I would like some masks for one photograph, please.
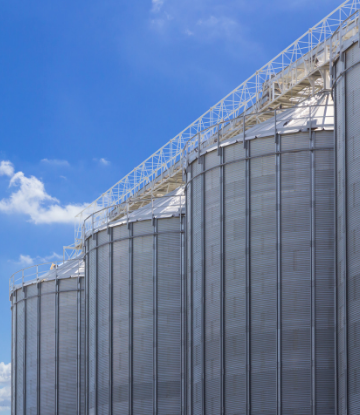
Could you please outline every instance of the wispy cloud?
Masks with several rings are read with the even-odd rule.
[[[0,362],[0,384],[3,383],[9,383],[11,378],[11,363],[5,364],[4,362]]]
[[[104,158],[101,158],[99,161],[101,164],[106,165],[106,166],[111,164],[112,163]]]
[[[67,160],[51,159],[50,159],[45,158],[41,160],[41,162],[47,164],[55,166],[62,166],[69,167],[70,165],[70,164]]]
[[[30,266],[34,264],[34,260],[28,255],[20,255],[18,263],[21,265],[28,266]]]
[[[236,17],[246,6],[242,0],[238,1],[231,1],[225,4],[214,0],[210,1],[200,0],[184,0],[180,2],[173,0],[169,0],[165,3],[161,0],[156,0],[155,5],[153,1],[150,17],[151,26],[161,34],[168,37],[175,36],[177,37],[181,34],[186,37],[190,37],[197,42],[202,42],[218,40],[225,40],[229,43],[247,45],[245,33],[246,29],[245,25]],[[156,10],[156,16],[153,15]]]
[[[13,164],[9,161],[5,161],[5,160],[0,162],[0,176],[4,175],[10,177],[12,177],[14,173],[14,168]]]
[[[18,172],[12,175],[9,184],[9,188],[14,190],[8,198],[0,199],[0,211],[9,214],[22,214],[28,216],[31,222],[38,224],[65,223],[73,223],[76,215],[87,205],[80,205],[70,204],[62,206],[58,200],[47,193],[43,182],[34,176],[26,177],[23,172]]]
[[[156,13],[160,11],[163,5],[165,0],[152,0],[152,7],[151,11],[155,13]]]
[[[39,256],[33,257],[29,255],[20,255],[18,260],[16,261],[9,261],[21,267],[26,267],[38,264],[43,263],[54,261],[59,261],[63,259],[63,256],[54,252],[53,253],[44,257]]]
[[[4,362],[0,362],[0,412],[8,410],[10,410],[11,402],[11,385],[10,387],[11,379],[11,365],[10,363],[6,364]]]
[[[100,164],[101,165],[106,166],[108,166],[112,163],[104,158],[99,158],[101,159],[95,158],[92,160]]]

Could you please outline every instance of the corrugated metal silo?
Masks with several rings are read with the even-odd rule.
[[[334,94],[336,110],[336,131],[337,191],[337,274],[338,278],[337,289],[338,315],[338,392],[339,414],[353,415],[360,413],[360,307],[359,283],[360,279],[360,54],[359,31],[352,37],[343,33],[340,27],[340,57],[335,63],[333,76],[334,80]]]
[[[163,198],[156,199],[139,209],[104,227],[93,226],[86,236],[86,259],[88,322],[88,356],[89,414],[151,414],[176,415],[181,413],[182,371],[181,345],[182,341],[182,317],[181,313],[184,276],[184,218],[185,202],[183,188]]]
[[[49,415],[58,414],[85,414],[85,337],[84,266],[83,259],[76,259],[57,266],[53,265],[53,269],[49,271],[51,264],[44,264],[28,268],[15,274],[10,281],[10,295],[12,314],[12,414],[30,415],[35,414]]]
[[[188,396],[189,413],[196,415],[241,414],[264,415],[284,414],[289,415],[334,415],[334,159],[333,108],[330,94],[316,96],[293,109],[284,111],[278,110],[276,116],[243,132],[234,130],[232,140],[205,147],[189,154],[187,169],[187,240],[189,373]],[[250,123],[255,117],[248,114],[245,121]]]

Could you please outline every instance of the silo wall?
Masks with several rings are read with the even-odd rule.
[[[93,233],[86,241],[86,259],[88,322],[88,379],[89,391],[88,400],[89,414],[141,414],[177,415],[182,413],[182,388],[183,364],[181,351],[182,337],[182,302],[184,275],[184,235],[185,219],[179,206],[178,198],[176,212],[142,216],[135,211],[130,218]]]
[[[196,415],[241,414],[264,415],[284,414],[289,415],[330,415],[335,413],[334,346],[334,132],[308,130],[297,133],[264,137],[231,144],[217,150],[206,152],[187,166],[187,196],[188,354],[188,413]]]
[[[35,414],[50,415],[85,414],[85,315],[84,292],[84,272],[82,261],[75,260],[76,264],[65,264],[54,270],[47,276],[15,287],[11,293],[12,323],[12,415],[31,415]],[[74,268],[74,276],[61,275],[65,268]]]
[[[336,151],[337,173],[337,280],[338,324],[338,389],[339,415],[347,414],[351,415],[360,413],[360,293],[359,289],[360,279],[360,54],[359,41],[341,49],[339,60],[335,63],[333,76],[334,80],[334,95],[336,107]]]

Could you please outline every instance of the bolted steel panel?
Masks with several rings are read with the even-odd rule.
[[[189,392],[194,398],[188,400],[193,415],[213,413],[260,415],[277,413],[330,415],[335,413],[334,402],[334,192],[333,133],[328,131],[305,132],[254,139],[246,143],[231,144],[218,151],[210,151],[191,164],[188,169],[187,198],[188,232],[187,236],[189,347]],[[223,344],[218,337],[223,329]],[[218,166],[222,158],[222,175]]]
[[[153,220],[143,220],[127,224],[123,222],[97,234],[95,243],[92,235],[89,239],[88,266],[88,290],[94,298],[94,316],[89,319],[88,365],[90,375],[92,367],[97,368],[97,401],[93,400],[93,414],[113,413],[136,414],[150,413],[167,415],[181,413],[181,276],[182,262],[181,227],[180,216],[167,218],[163,217]],[[92,311],[92,305],[90,301],[90,318]],[[92,337],[98,342],[92,343]]]
[[[85,414],[84,402],[85,398],[85,382],[84,349],[85,345],[84,332],[85,325],[84,304],[84,296],[79,308],[78,292],[84,288],[82,275],[72,278],[65,277],[58,279],[50,275],[42,279],[30,281],[20,288],[16,286],[12,294],[12,310],[13,337],[12,366],[16,370],[12,378],[12,389],[15,393],[12,398],[12,413],[28,415],[35,414],[53,414],[57,411],[61,414]],[[83,327],[82,336],[78,338],[80,326]],[[57,284],[60,288],[55,295]],[[79,361],[83,362],[82,366],[77,365]],[[82,309],[82,314],[78,313]]]
[[[360,146],[360,50],[358,42],[344,52],[344,58],[336,63],[336,73],[338,78],[335,85],[336,111],[337,179],[337,220],[338,224],[337,233],[337,261],[338,307],[337,314],[338,336],[338,377],[339,399],[339,415],[346,412],[350,415],[358,413],[360,409],[360,355],[359,351],[360,299],[358,294],[360,273]]]

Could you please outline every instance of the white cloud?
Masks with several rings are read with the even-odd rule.
[[[65,206],[61,206],[59,201],[47,193],[45,189],[44,183],[34,176],[26,177],[23,172],[17,172],[12,176],[8,187],[16,189],[8,198],[0,199],[0,211],[9,214],[22,214],[30,217],[30,221],[36,224],[65,223],[73,223],[75,216],[87,205],[77,205],[69,204]]]
[[[160,11],[164,3],[164,0],[152,0],[152,7],[151,11],[156,13]]]
[[[102,164],[105,165],[109,165],[111,164],[110,161],[109,161],[104,158],[102,158],[98,161]]]
[[[18,261],[13,261],[9,260],[9,262],[11,262],[15,263],[20,266],[25,268],[35,264],[45,263],[53,261],[61,261],[63,260],[63,256],[54,252],[53,253],[44,257],[39,256],[33,257],[29,255],[23,255],[21,254]]]
[[[9,161],[1,161],[0,166],[0,176],[4,175],[10,177],[12,177],[14,173],[14,168],[13,164]]]
[[[11,363],[5,364],[4,362],[0,362],[0,383],[10,383],[11,375]]]
[[[18,263],[21,265],[26,266],[30,266],[34,264],[34,260],[28,255],[20,255]]]
[[[8,410],[10,410],[11,402],[11,388],[10,384],[11,380],[11,363],[6,364],[0,361],[0,412]]]
[[[66,167],[70,166],[70,163],[66,160],[50,159],[44,158],[46,159],[42,159],[41,162],[44,163],[56,166],[66,166]]]

